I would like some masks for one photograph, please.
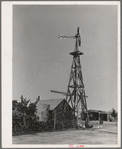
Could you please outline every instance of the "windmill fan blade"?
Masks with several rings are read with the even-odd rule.
[[[66,96],[67,94],[68,93],[58,91],[50,90],[52,92],[62,94]]]
[[[77,33],[79,34],[79,26],[77,29]]]

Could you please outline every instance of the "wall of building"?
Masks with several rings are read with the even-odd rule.
[[[75,126],[74,125],[73,116],[73,112],[71,108],[68,103],[64,100],[52,111],[53,115],[54,121],[56,124],[56,125],[60,123],[60,125],[63,125],[61,127],[65,128],[69,127],[67,128]],[[63,109],[63,114],[62,112]],[[65,103],[65,107],[64,105]]]
[[[39,117],[39,121],[41,121],[46,122],[48,119],[49,115],[50,105],[46,104],[37,104],[37,111],[36,115]]]

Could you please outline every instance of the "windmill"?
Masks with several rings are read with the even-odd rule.
[[[74,115],[74,121],[77,116],[77,121],[76,125],[78,126],[78,120],[79,112],[85,112],[87,115],[86,123],[89,124],[86,126],[91,127],[89,123],[89,118],[88,114],[86,98],[87,96],[85,94],[85,88],[84,86],[82,73],[81,68],[80,59],[80,55],[83,55],[83,53],[79,51],[79,47],[81,46],[81,39],[79,31],[79,27],[78,26],[76,35],[72,36],[60,36],[57,38],[61,38],[65,39],[69,38],[74,39],[76,40],[75,45],[75,50],[69,54],[73,56],[73,60],[72,63],[70,76],[68,85],[67,89],[67,93],[57,91],[53,91],[51,92],[60,93],[66,96],[66,100],[69,104],[71,107],[73,111]],[[65,105],[64,106],[65,108]],[[79,111],[80,110],[82,111]]]

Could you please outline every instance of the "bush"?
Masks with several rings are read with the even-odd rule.
[[[21,101],[22,102],[19,102],[15,100],[12,101],[13,105],[12,110],[13,108],[12,115],[12,130],[13,134],[17,134],[24,133],[28,132],[37,131],[39,126],[38,121],[38,117],[36,115],[36,111],[37,111],[36,107],[37,101],[34,103],[30,103],[29,105],[30,100],[25,100],[27,99],[22,96],[20,97]]]

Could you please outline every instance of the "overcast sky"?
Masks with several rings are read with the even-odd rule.
[[[72,61],[72,56],[68,54],[74,50],[75,44],[75,39],[58,39],[58,35],[75,35],[78,27],[80,27],[81,40],[81,44],[80,51],[84,53],[81,57],[81,63],[82,69],[83,79],[85,86],[85,92],[88,97],[87,99],[88,109],[110,110],[113,108],[117,109],[117,7],[113,5],[102,6],[98,5],[94,6],[82,5],[75,5],[69,6],[59,5],[55,6],[51,5],[14,5],[13,8],[13,99],[20,100],[20,96],[22,95],[33,102],[40,95],[42,99],[48,99],[65,98],[65,96],[59,94],[51,93],[50,90],[56,90],[66,92],[70,74]]]

